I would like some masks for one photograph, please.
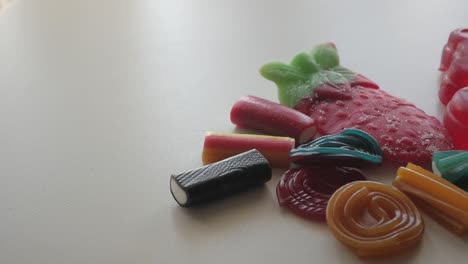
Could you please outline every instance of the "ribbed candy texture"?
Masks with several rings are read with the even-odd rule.
[[[438,222],[454,232],[458,234],[465,234],[468,230],[468,193],[449,182],[441,177],[437,176],[426,170],[420,167],[410,163],[405,167],[398,168],[397,176],[393,182],[393,185],[409,196],[421,209],[425,211]]]

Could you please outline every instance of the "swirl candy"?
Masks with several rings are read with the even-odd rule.
[[[290,153],[290,160],[296,164],[309,165],[322,165],[326,163],[335,164],[338,160],[341,166],[347,166],[358,165],[365,162],[369,163],[382,164],[382,151],[375,139],[364,131],[352,128],[343,130],[341,133],[323,136],[312,141],[312,142],[304,144],[294,149]]]
[[[322,168],[313,168],[291,169],[286,172],[281,178],[276,190],[278,199],[280,206],[284,207],[305,218],[315,220],[325,220],[325,213],[327,204],[332,194],[341,186],[352,181],[365,180],[365,178],[361,171],[353,168],[343,167],[326,167]]]
[[[468,193],[442,178],[437,176],[426,170],[420,167],[410,163],[405,167],[400,167],[397,173],[397,176],[393,182],[394,186],[402,191],[406,194],[422,209],[438,222],[459,235],[465,234],[468,230]]]
[[[357,255],[363,257],[371,257],[389,255],[399,252],[414,245],[421,240],[424,229],[424,223],[421,214],[408,197],[394,187],[375,182],[365,181],[356,181],[347,184],[336,191],[332,196],[328,204],[326,214],[328,225],[337,239],[354,250]]]

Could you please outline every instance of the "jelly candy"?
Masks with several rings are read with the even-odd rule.
[[[326,212],[326,217],[328,225],[336,238],[343,243],[351,248],[358,256],[365,257],[371,257],[392,255],[413,246],[421,240],[424,230],[424,222],[422,216],[417,208],[408,197],[394,187],[375,182],[365,181],[356,181],[345,185],[336,191],[332,196],[328,204]]]
[[[433,161],[432,166],[434,174],[442,177],[448,181],[463,189],[468,190],[468,151],[446,151],[444,152],[438,152],[433,154]]]
[[[455,93],[459,90],[464,87],[468,87],[468,57],[465,57],[454,60],[448,69],[442,76],[441,86],[439,92],[439,97],[441,101],[445,105],[449,103]]]
[[[346,167],[331,167],[313,168],[312,167],[299,169],[290,169],[282,176],[276,190],[277,195],[280,206],[284,207],[305,218],[315,220],[325,220],[326,207],[330,197],[341,186],[352,181],[361,180],[365,180],[365,177],[360,170]]]
[[[442,178],[437,176],[422,168],[410,163],[405,167],[398,168],[397,176],[392,184],[397,188],[409,196],[416,204],[420,208],[425,211],[438,222],[454,232],[461,235],[468,231],[468,193]]]
[[[452,99],[447,106],[443,121],[443,122],[449,133],[453,139],[455,149],[464,150],[468,150],[468,86],[456,92]]]
[[[316,137],[340,132],[345,128],[356,128],[366,132],[376,139],[382,149],[384,159],[402,163],[411,162],[421,163],[425,162],[430,163],[433,152],[453,149],[452,141],[445,128],[435,117],[430,116],[407,101],[388,94],[380,89],[375,83],[356,73],[339,65],[338,53],[334,45],[328,43],[317,46],[311,53],[301,53],[293,58],[291,64],[287,64],[276,62],[264,65],[261,69],[261,74],[266,78],[273,81],[277,84],[280,102],[310,116],[316,121],[317,129]]]
[[[439,92],[439,98],[444,105],[448,104],[454,94],[460,89],[468,86],[468,28],[460,28],[451,32],[448,42],[444,47],[442,55],[441,63],[439,70],[443,71],[442,79]]]
[[[269,101],[265,99],[253,96],[244,96],[237,101],[232,108],[230,116],[232,123],[245,128],[253,129],[265,134],[290,137],[295,138],[297,145],[310,141],[314,137],[316,129],[315,121],[308,116],[300,112],[277,103]]]
[[[312,142],[304,144],[290,151],[290,160],[295,163],[303,165],[317,165],[332,164],[338,162],[342,166],[355,166],[361,163],[366,162],[374,163],[378,164],[382,163],[382,152],[377,142],[368,134],[363,131],[355,129],[344,129],[341,133],[323,136],[312,141]]]
[[[468,56],[468,28],[460,28],[451,32],[447,44],[444,46],[442,54],[441,63],[438,70],[445,71],[449,68],[453,61],[459,58],[463,57]]]
[[[203,164],[210,164],[252,149],[258,150],[268,161],[272,167],[289,167],[289,153],[295,146],[294,138],[260,135],[225,133],[218,133],[208,132],[205,136],[202,158]]]

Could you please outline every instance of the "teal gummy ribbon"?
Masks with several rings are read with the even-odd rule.
[[[452,150],[454,151],[449,151],[437,152],[433,154],[433,160],[432,165],[434,173],[442,177],[448,181],[454,184],[463,189],[468,190],[468,151]]]
[[[342,155],[351,156],[373,163],[382,164],[382,151],[376,140],[371,136],[362,130],[349,128],[342,131],[341,133],[323,136],[316,139],[308,143],[302,145],[290,151],[290,157],[301,156],[314,155],[318,154],[323,155]]]
[[[290,107],[294,107],[298,101],[314,92],[315,88],[324,83],[330,82],[335,83],[344,83],[350,80],[358,74],[344,67],[340,66],[339,57],[336,47],[331,43],[327,43],[316,46],[310,53],[298,53],[291,61],[289,65],[281,62],[272,62],[261,67],[260,72],[262,76],[271,81],[275,82],[278,88],[278,94],[279,100],[282,104]]]

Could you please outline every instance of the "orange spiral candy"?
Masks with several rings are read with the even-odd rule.
[[[328,225],[337,239],[352,249],[359,257],[371,257],[391,255],[397,253],[414,245],[421,240],[424,230],[424,224],[422,216],[416,207],[407,196],[394,187],[375,182],[367,181],[356,181],[344,185],[333,194],[327,206],[326,216]]]

